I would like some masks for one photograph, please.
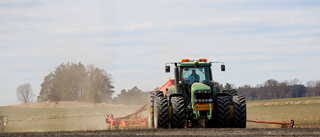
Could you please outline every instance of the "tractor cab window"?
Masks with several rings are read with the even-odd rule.
[[[186,67],[181,69],[182,73],[182,79],[181,79],[184,84],[188,84],[190,85],[194,83],[195,82],[200,82],[205,84],[209,84],[210,82],[210,68],[208,67],[197,67],[199,68],[191,67]]]

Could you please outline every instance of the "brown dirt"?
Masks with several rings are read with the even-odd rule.
[[[305,128],[319,128],[320,131],[320,123],[298,123],[297,122],[296,127]]]
[[[234,129],[230,128],[226,129],[213,129],[199,128],[197,129],[162,129],[140,130],[113,130],[105,131],[107,130],[101,131],[86,131],[64,132],[40,132],[18,133],[4,133],[0,134],[0,137],[15,136],[109,136],[114,137],[112,136],[120,137],[124,136],[129,137],[129,136],[140,137],[142,136],[147,137],[170,136],[180,137],[191,136],[200,136],[198,137],[207,136],[263,136],[320,136],[320,130],[315,128],[299,128],[293,129],[289,128],[275,129],[256,128],[248,129]]]

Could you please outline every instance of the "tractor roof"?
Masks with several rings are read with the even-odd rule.
[[[211,66],[211,62],[208,62],[207,64],[207,59],[192,60],[186,59],[182,59],[180,63],[177,64],[179,68],[180,67],[189,67],[200,66],[204,67],[205,66]]]
[[[198,63],[198,65],[195,65],[197,64],[192,62],[190,63],[183,63],[177,64],[179,68],[180,67],[191,67],[198,66],[202,67],[207,66],[211,66],[211,63]]]

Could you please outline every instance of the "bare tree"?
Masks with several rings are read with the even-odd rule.
[[[295,78],[293,79],[291,79],[289,83],[291,92],[292,92],[292,97],[296,97],[294,98],[298,97],[299,93],[298,94],[299,90],[299,85],[302,83],[299,79]]]
[[[114,98],[114,102],[118,104],[124,104],[131,105],[135,104],[136,105],[141,104],[145,104],[145,103],[148,98],[149,94],[148,92],[144,92],[141,90],[136,86],[132,88],[127,91],[124,89],[121,90],[121,94],[118,94],[118,96]]]
[[[232,85],[230,83],[226,83],[224,87],[224,90],[231,90],[232,89]]]
[[[32,91],[32,88],[30,84],[28,83],[24,84],[21,84],[21,85],[17,87],[16,93],[18,100],[19,101],[23,103],[27,103],[32,102],[35,96]]]
[[[267,97],[272,99],[276,99],[279,91],[279,87],[280,83],[276,80],[274,79],[271,79],[267,80],[264,84],[264,85],[266,92]]]
[[[249,85],[247,84],[245,85],[241,88],[241,90],[240,90],[238,91],[241,96],[242,94],[241,95],[240,92],[241,91],[242,89],[242,91],[244,94],[243,95],[245,95],[248,101],[249,100],[254,100],[255,96],[255,92],[254,92],[252,87]]]
[[[316,87],[315,93],[316,91],[315,96],[320,96],[320,80],[319,80],[317,81],[316,82],[316,86],[315,89]]]
[[[306,83],[307,89],[306,96],[311,96],[309,97],[314,96],[319,96],[320,94],[320,81],[309,81]]]

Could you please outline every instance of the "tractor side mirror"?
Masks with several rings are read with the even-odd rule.
[[[165,72],[168,73],[170,72],[170,66],[165,66]]]
[[[221,65],[221,71],[225,71],[225,65]]]

